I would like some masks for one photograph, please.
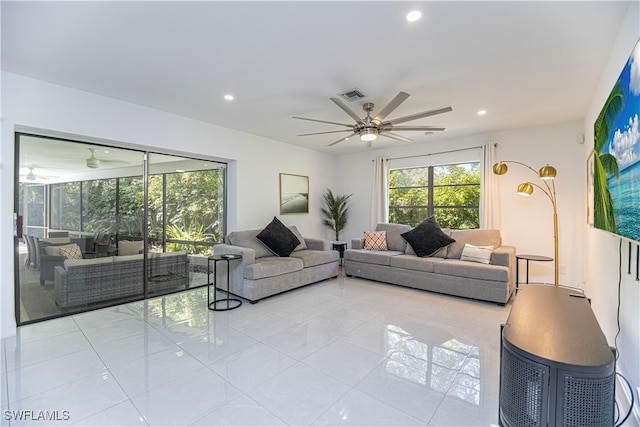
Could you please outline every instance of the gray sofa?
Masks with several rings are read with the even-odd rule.
[[[352,240],[352,248],[345,251],[344,258],[346,275],[446,294],[493,302],[503,305],[508,302],[515,289],[515,247],[502,245],[499,230],[476,229],[472,230],[442,230],[456,241],[432,256],[426,257],[417,257],[411,247],[400,235],[413,227],[402,224],[378,224],[377,231],[387,231],[388,251],[365,250],[363,239]],[[495,246],[488,264],[460,260],[466,243],[478,246]]]
[[[60,308],[65,308],[115,300],[121,298],[142,295],[144,291],[143,284],[144,263],[143,254],[118,256],[87,259],[67,259],[62,266],[55,266],[54,290],[56,303]],[[154,295],[170,291],[188,288],[189,281],[188,260],[186,252],[148,253],[148,261],[147,272],[149,294]]]
[[[287,227],[293,232],[301,243],[294,250],[289,257],[282,257],[274,256],[262,242],[256,237],[262,230],[255,230],[234,231],[225,237],[225,243],[214,246],[214,255],[233,254],[243,255],[241,261],[229,261],[230,275],[230,292],[254,303],[262,299],[282,292],[338,276],[339,270],[339,253],[331,249],[331,245],[329,241],[321,239],[305,238],[300,234],[295,226]],[[227,289],[227,263],[222,262],[216,267],[218,288]]]

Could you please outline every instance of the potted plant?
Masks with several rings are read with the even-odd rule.
[[[323,198],[325,206],[321,210],[324,217],[323,224],[335,232],[335,240],[339,242],[339,237],[340,231],[344,229],[346,226],[348,218],[348,208],[347,201],[353,195],[334,195],[330,189],[327,189],[323,195]]]

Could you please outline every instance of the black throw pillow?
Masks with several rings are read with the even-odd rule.
[[[275,217],[274,217],[270,224],[269,224],[256,236],[260,241],[266,245],[268,249],[272,251],[276,255],[282,257],[288,257],[295,248],[301,243],[294,233],[284,225]]]
[[[455,240],[446,235],[442,230],[434,217],[430,217],[411,230],[400,235],[410,244],[417,256],[423,257],[432,255],[440,249],[456,241]]]

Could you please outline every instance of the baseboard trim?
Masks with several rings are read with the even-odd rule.
[[[620,413],[618,422],[622,419],[627,412],[631,403],[631,398],[630,391],[636,394],[636,390],[630,390],[626,384],[619,375],[616,375],[616,399],[618,402]],[[640,404],[636,395],[634,406],[631,414],[623,426],[627,426],[640,425],[640,412],[639,408]]]

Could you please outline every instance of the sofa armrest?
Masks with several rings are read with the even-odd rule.
[[[330,241],[324,239],[312,238],[304,237],[304,239],[308,249],[315,250],[325,251],[332,250],[332,246]]]
[[[491,264],[494,265],[504,266],[509,268],[509,288],[510,292],[515,289],[516,277],[516,247],[507,245],[502,245],[494,250],[492,254],[491,260]]]
[[[229,289],[227,282],[227,265],[230,269],[230,275],[231,287],[230,292],[240,295],[244,293],[241,292],[244,280],[244,270],[246,266],[254,264],[256,260],[256,252],[254,249],[226,244],[218,244],[214,246],[214,255],[232,254],[241,255],[242,259],[239,261],[222,262],[217,264],[216,269],[216,285],[218,288]]]
[[[351,242],[351,248],[354,249],[363,249],[364,247],[364,239],[360,238],[361,239],[352,239]]]
[[[494,250],[491,256],[491,264],[501,266],[510,267],[515,265],[515,247],[511,246],[503,245]]]
[[[213,250],[214,255],[235,254],[243,256],[242,263],[246,265],[255,263],[256,258],[254,249],[237,246],[226,244],[218,244],[213,247],[214,251]]]

